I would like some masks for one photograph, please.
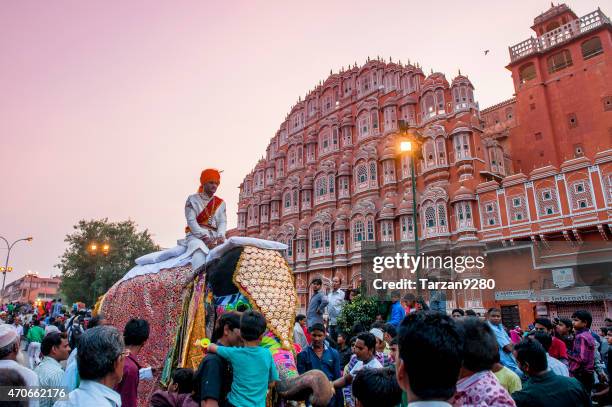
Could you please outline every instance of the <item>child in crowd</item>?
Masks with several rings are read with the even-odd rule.
[[[171,381],[167,391],[159,390],[155,391],[152,396],[150,402],[150,407],[198,407],[199,405],[192,397],[194,374],[193,370],[185,368],[179,368],[174,370]]]
[[[510,395],[514,392],[522,389],[522,382],[520,377],[513,371],[504,366],[500,362],[499,354],[498,352],[495,358],[495,362],[491,370],[495,375],[500,383],[506,390]]]
[[[228,347],[209,344],[206,349],[210,352],[215,353],[231,362],[233,369],[233,379],[228,399],[231,404],[236,407],[265,407],[267,391],[279,378],[277,370],[269,350],[259,346],[266,329],[266,321],[261,313],[254,311],[243,312],[240,322],[240,333],[244,343],[244,347]]]
[[[575,335],[573,345],[570,352],[568,350],[569,368],[570,374],[583,384],[589,395],[594,385],[594,368],[596,344],[594,339],[590,331],[592,320],[591,314],[585,310],[577,310],[572,315],[572,319]]]
[[[488,406],[507,407],[513,407],[515,403],[506,390],[499,382],[491,369],[499,358],[498,345],[495,335],[488,324],[475,318],[467,318],[460,320],[459,324],[463,332],[463,347],[464,355],[456,392],[451,402],[456,407],[484,404]]]

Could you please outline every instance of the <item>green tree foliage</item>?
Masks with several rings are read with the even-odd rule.
[[[130,269],[134,266],[135,259],[145,254],[159,250],[159,246],[154,243],[148,230],[138,232],[135,223],[131,220],[120,222],[109,222],[108,219],[80,221],[74,227],[74,233],[67,235],[64,241],[69,244],[56,267],[61,270],[62,278],[60,289],[68,305],[79,300],[93,306],[97,297],[103,294]],[[109,244],[108,254],[104,254],[102,249],[104,244]],[[91,250],[91,243],[97,243],[98,247],[96,251]]]
[[[353,326],[357,323],[362,323],[364,326],[369,327],[375,319],[377,314],[381,313],[381,305],[377,299],[373,297],[369,297],[362,294],[359,294],[349,303],[343,307],[337,321],[338,325],[343,332],[351,332]]]

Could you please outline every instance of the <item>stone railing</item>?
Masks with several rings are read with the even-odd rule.
[[[535,38],[530,38],[516,45],[509,47],[511,62],[521,59],[526,56],[549,49],[558,45],[566,42],[575,37],[605,24],[610,24],[610,19],[604,14],[599,9],[576,20],[571,21],[546,33],[539,37]]]

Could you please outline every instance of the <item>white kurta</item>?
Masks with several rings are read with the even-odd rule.
[[[225,202],[222,202],[215,212],[209,223],[211,227],[216,228],[215,230],[200,226],[197,221],[197,217],[205,208],[212,198],[202,193],[189,195],[185,204],[185,217],[190,230],[186,237],[187,250],[192,256],[191,261],[192,267],[195,271],[205,263],[209,249],[201,239],[206,236],[212,239],[221,237],[225,238],[225,234],[227,226]]]

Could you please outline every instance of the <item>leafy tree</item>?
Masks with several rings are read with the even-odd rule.
[[[369,297],[362,294],[359,294],[343,307],[337,320],[338,325],[343,332],[351,332],[353,327],[356,323],[360,323],[369,328],[369,327],[374,321],[377,314],[386,315],[382,311],[385,306],[374,297]]]
[[[93,306],[97,297],[104,293],[130,269],[134,266],[135,259],[147,253],[159,250],[159,246],[154,243],[148,230],[138,232],[134,221],[110,222],[106,218],[99,220],[81,220],[74,226],[75,232],[66,236],[65,241],[69,244],[56,267],[61,270],[62,278],[60,289],[68,304],[79,301]],[[103,248],[106,243],[110,246],[106,255]],[[98,244],[96,250],[92,250],[92,243]]]

